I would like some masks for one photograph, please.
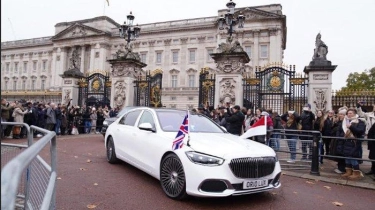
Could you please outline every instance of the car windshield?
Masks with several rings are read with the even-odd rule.
[[[138,107],[130,106],[128,107],[126,107],[121,110],[117,115],[116,117],[118,117],[116,118],[120,117],[130,110]]]
[[[168,110],[156,110],[158,117],[160,125],[163,131],[168,132],[177,132],[182,124],[183,120],[187,113],[186,111]],[[219,126],[209,119],[203,115],[198,114],[190,112],[189,117],[189,124],[190,132],[194,132],[196,133],[200,132],[207,133],[224,133],[225,131]]]

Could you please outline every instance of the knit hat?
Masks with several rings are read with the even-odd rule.
[[[346,115],[348,109],[345,105],[344,107],[342,107],[338,109],[339,113],[339,114],[343,114]]]
[[[307,105],[306,103],[304,107],[309,107],[307,108],[311,109],[311,104],[307,103]]]
[[[240,110],[241,109],[239,105],[235,105],[233,108],[237,110]]]
[[[264,111],[261,113],[261,116],[269,116],[269,113],[268,113]]]

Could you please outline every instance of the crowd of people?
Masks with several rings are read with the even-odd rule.
[[[321,133],[322,139],[320,146],[320,154],[341,157],[334,159],[338,166],[335,172],[351,179],[357,179],[363,176],[358,166],[362,162],[351,158],[363,158],[362,138],[375,139],[375,105],[372,113],[362,109],[362,105],[360,101],[355,108],[342,107],[337,110],[330,110],[326,112],[319,111],[314,115],[310,104],[306,104],[300,114],[292,110],[282,114],[275,112],[270,109],[256,108],[255,112],[251,109],[226,103],[216,108],[207,104],[191,110],[205,115],[226,129],[229,133],[240,136],[264,116],[267,121],[267,134],[265,135],[251,137],[252,140],[269,145],[276,151],[280,150],[280,139],[286,139],[288,149],[290,153],[290,158],[287,162],[292,164],[296,161],[298,141],[301,141],[302,161],[312,160],[312,140],[311,131],[317,131]],[[30,102],[11,102],[1,99],[1,121],[24,123],[37,126],[51,131],[55,131],[57,135],[99,133],[103,125],[103,121],[107,118],[116,116],[119,109],[110,109],[107,105],[101,106],[70,106],[71,102],[64,104]],[[24,126],[17,125],[13,126],[2,125],[1,130],[1,137],[18,139],[26,137],[27,132]],[[369,159],[375,160],[375,141],[368,140]],[[371,170],[365,174],[375,174],[375,164],[373,161]],[[34,132],[34,137],[41,137],[42,133]],[[323,157],[320,157],[319,163],[323,163]]]
[[[367,137],[368,141],[369,158],[375,161],[375,141],[370,139],[375,139],[375,104],[372,113],[362,109],[363,103],[359,102],[355,108],[342,107],[337,110],[330,110],[326,112],[319,111],[314,115],[310,104],[306,104],[300,114],[293,110],[280,114],[270,109],[256,108],[255,111],[237,105],[233,106],[227,103],[215,108],[207,104],[206,106],[200,105],[195,111],[206,115],[223,127],[230,133],[236,135],[240,135],[247,131],[253,125],[263,117],[267,117],[267,135],[250,137],[252,140],[269,145],[276,151],[280,150],[280,139],[286,139],[288,149],[290,153],[290,158],[287,162],[292,164],[296,162],[298,140],[301,141],[302,156],[301,161],[308,161],[312,159],[312,131],[319,131],[323,139],[320,144],[319,153],[323,155],[335,156],[338,158],[330,158],[337,161],[337,168],[335,172],[351,179],[358,179],[364,176],[359,169],[360,161],[350,158],[362,158],[363,154],[362,144]],[[368,175],[375,174],[375,162],[372,162],[372,166],[370,171],[366,173]],[[319,157],[319,161],[323,165],[323,157]]]
[[[107,105],[101,106],[89,106],[83,105],[82,107],[75,105],[71,105],[70,101],[68,104],[43,103],[27,101],[19,101],[9,102],[5,99],[1,99],[1,122],[15,122],[28,124],[29,126],[34,125],[51,131],[55,131],[57,135],[85,134],[92,133],[99,134],[103,125],[103,121],[107,118],[116,116],[118,112],[118,108],[110,109]],[[18,125],[12,126],[7,126],[3,125],[1,128],[1,138],[11,138],[16,139],[25,138],[27,134],[26,127]],[[43,133],[34,132],[34,137],[41,137]]]

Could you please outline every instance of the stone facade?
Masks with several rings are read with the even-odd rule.
[[[55,36],[5,42],[1,42],[1,89],[2,95],[10,100],[23,98],[28,99],[61,102],[63,81],[61,75],[73,65],[73,60],[82,73],[100,70],[110,71],[110,64],[106,61],[111,59],[118,50],[124,48],[125,41],[119,37],[118,24],[109,17],[103,16],[90,19],[59,23],[55,25]],[[220,31],[217,26],[217,18],[227,10],[218,10],[218,16],[145,24],[140,26],[142,35],[133,43],[133,50],[140,54],[141,61],[147,64],[146,70],[163,69],[163,84],[162,101],[164,106],[185,109],[198,104],[198,94],[199,72],[202,67],[217,68],[209,53],[217,53],[217,46],[227,38],[226,30]],[[246,72],[252,72],[255,66],[261,66],[274,62],[282,62],[286,43],[286,16],[282,14],[282,6],[277,4],[253,7],[236,8],[236,12],[241,12],[246,18],[244,28],[238,29],[234,35],[234,40],[239,42],[252,60],[245,66]],[[72,59],[73,55],[77,59]]]

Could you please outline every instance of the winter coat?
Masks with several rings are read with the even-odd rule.
[[[227,129],[229,133],[234,134],[241,135],[242,133],[242,128],[245,116],[244,115],[241,111],[237,111],[236,113],[231,113],[230,114],[229,109],[226,114],[225,120],[229,123],[229,128]]]
[[[40,108],[38,108],[37,111],[38,113],[37,126],[43,128],[45,127],[46,117],[45,119],[46,113],[46,111],[44,109]]]
[[[327,118],[324,122],[324,124],[322,130],[322,135],[325,136],[335,136],[335,133],[333,133],[334,124],[333,120],[335,119],[332,118]]]
[[[64,112],[61,112],[61,126],[62,128],[66,128],[68,126],[68,122],[67,117],[68,117],[66,113],[66,111],[62,111]]]
[[[370,150],[369,157],[369,159],[375,159],[375,122],[371,127],[368,132],[368,139],[373,139],[373,141],[368,141],[368,150]]]
[[[29,108],[28,107],[29,112],[25,114],[24,118],[24,122],[28,124],[29,125],[36,125],[38,118],[38,113],[37,109],[36,109],[33,107]]]
[[[297,113],[295,113],[293,114],[295,118],[294,117],[294,122],[288,126],[288,120],[289,118],[288,113],[286,113],[281,116],[281,119],[286,122],[285,127],[286,131],[284,132],[287,134],[299,134],[299,132],[297,131],[287,131],[290,130],[298,130],[298,126],[297,125],[300,120],[300,115],[299,117]]]
[[[24,121],[24,116],[27,112],[28,114],[28,110],[23,111],[21,108],[17,107],[18,108],[15,108],[12,115],[14,116],[14,122],[23,123]]]
[[[55,110],[50,107],[49,107],[46,112],[47,117],[46,122],[48,124],[56,124],[56,117]]]
[[[355,139],[358,138],[363,138],[366,130],[366,126],[364,122],[362,120],[358,120],[358,122],[354,123],[353,122],[349,128],[349,130],[353,133],[354,137],[355,138],[346,139],[344,140],[343,151],[343,156],[348,157],[362,158],[361,155],[362,141],[360,140]]]
[[[9,121],[10,115],[10,113],[14,113],[12,112],[13,108],[13,107],[9,105],[8,106],[2,105],[1,106],[1,118],[7,121]]]
[[[274,129],[283,129],[282,123],[281,121],[281,117],[279,116],[275,116],[273,119],[273,125]]]
[[[315,119],[315,115],[310,111],[303,111],[303,113],[301,115],[301,120],[302,130],[313,130],[313,123]]]

